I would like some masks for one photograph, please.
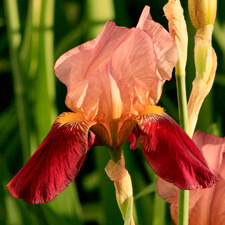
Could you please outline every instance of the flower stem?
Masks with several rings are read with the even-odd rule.
[[[187,130],[188,120],[187,102],[186,89],[186,87],[185,76],[179,75],[176,74],[176,80],[177,92],[178,102],[179,120],[180,125],[185,131]]]
[[[178,215],[178,225],[188,225],[189,209],[189,192],[188,190],[184,190],[180,189],[179,192],[179,198]]]
[[[185,131],[187,130],[188,122],[187,100],[186,92],[185,71],[179,70],[176,66],[176,79],[177,91],[178,101],[179,117],[179,121],[181,126]],[[189,191],[180,189],[179,192],[179,197],[178,216],[178,225],[188,225],[189,204]]]
[[[122,154],[122,149],[118,148],[119,149],[108,149],[110,156],[113,162],[117,163],[121,158],[121,156],[123,153]]]

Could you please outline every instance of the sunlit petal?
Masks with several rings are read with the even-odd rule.
[[[103,118],[119,118],[123,113],[128,111],[137,114],[143,110],[148,102],[149,92],[157,79],[157,68],[156,53],[151,38],[146,32],[136,28],[129,29],[117,27],[113,22],[107,22],[101,34],[95,39],[71,50],[59,58],[55,66],[55,72],[57,76],[62,82],[66,84],[68,92],[67,93],[66,103],[69,108],[75,111],[83,112],[87,118],[92,119],[96,116]]]
[[[108,21],[103,30],[95,39],[85,43],[79,46],[72,49],[61,56],[57,61],[55,65],[55,71],[56,75],[67,87],[67,106],[73,110],[77,108],[84,112],[86,116],[90,117],[90,115],[95,116],[98,110],[98,101],[101,95],[102,84],[99,84],[98,77],[96,79],[96,88],[95,87],[96,95],[94,91],[90,97],[90,93],[92,90],[88,92],[89,87],[93,88],[91,83],[89,84],[91,77],[99,75],[107,66],[111,58],[112,54],[126,37],[129,32],[129,28],[120,28],[116,26],[114,22]],[[81,108],[85,105],[86,107],[85,109]],[[92,101],[88,100],[93,97]],[[97,89],[97,88],[101,87],[98,91]],[[87,105],[91,103],[91,106]],[[82,102],[86,101],[86,103]]]
[[[172,71],[177,62],[177,59],[178,55],[176,46],[171,36],[160,24],[153,21],[150,14],[149,15],[150,8],[149,6],[145,6],[142,13],[138,23],[136,27],[140,27],[143,30],[150,36],[154,46],[156,52],[157,60],[157,64],[158,76],[156,80],[154,85],[151,90],[150,100],[152,104],[156,104],[158,101],[161,95],[162,89],[163,83],[164,85],[165,80],[170,80],[172,76]]]
[[[148,99],[147,99],[149,91],[154,83],[156,76],[156,64],[157,66],[155,51],[151,39],[144,31],[140,31],[139,29],[133,28],[130,32],[126,39],[113,54],[112,59],[110,63],[110,71],[111,75],[115,80],[119,89],[123,108],[123,112],[128,113],[128,109],[130,113],[140,113],[145,107],[147,103]]]

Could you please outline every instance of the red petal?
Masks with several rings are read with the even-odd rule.
[[[128,137],[127,141],[131,142],[130,147],[130,148],[134,150],[138,148],[137,144],[137,140],[139,135],[139,131],[137,126],[135,126],[132,131]]]
[[[7,186],[12,195],[17,198],[21,198],[27,202],[33,204],[45,203],[51,201],[72,182],[77,175],[85,159],[88,148],[88,131],[93,122],[90,122],[83,120],[82,115],[73,113],[64,113],[59,116],[53,125],[48,135],[34,154],[26,164],[10,182]]]
[[[199,150],[192,140],[188,136],[176,122],[165,113],[158,114],[147,114],[136,119],[139,125],[140,133],[140,142],[142,146],[144,155],[149,165],[160,177],[182,189],[189,189],[204,188],[212,186],[212,184],[216,182],[216,178],[210,171],[204,158]]]
[[[103,146],[102,142],[101,142],[97,136],[91,131],[90,130],[89,143],[88,142],[89,149],[94,146]]]

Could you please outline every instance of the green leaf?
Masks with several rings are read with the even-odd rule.
[[[144,196],[154,192],[156,192],[157,188],[156,187],[156,183],[155,182],[149,185],[140,192],[134,197],[134,200],[136,200],[142,197],[144,197]]]

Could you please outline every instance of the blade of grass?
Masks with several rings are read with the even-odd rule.
[[[156,192],[157,188],[156,187],[156,183],[153,183],[149,185],[136,195],[135,194],[134,200],[136,200],[142,197],[144,197],[144,196],[154,192]]]
[[[57,116],[57,112],[55,102],[55,83],[53,70],[54,66],[54,35],[53,31],[54,19],[54,0],[48,0],[46,1],[41,1],[40,13],[40,26],[37,28],[39,33],[40,41],[38,46],[36,47],[38,51],[38,66],[36,75],[35,80],[35,115],[34,115],[36,122],[38,133],[38,144],[42,141],[50,130],[52,124]]]
[[[26,162],[29,157],[29,141],[28,124],[28,120],[27,105],[25,99],[24,81],[23,79],[24,77],[19,58],[19,50],[21,42],[21,37],[20,22],[17,1],[15,0],[5,0],[4,3],[5,11],[7,22],[7,29],[9,45],[11,63],[12,67],[13,79],[15,98],[19,125],[21,142],[22,146],[23,154],[23,161]]]
[[[154,205],[153,220],[152,225],[164,225],[165,223],[166,207],[166,202],[159,196],[157,192],[155,192],[154,197]]]
[[[41,5],[42,1],[38,1],[32,0],[28,2],[28,11],[26,20],[25,33],[24,33],[22,42],[21,47],[20,56],[21,60],[24,70],[29,78],[34,78],[37,72],[38,63],[38,59],[39,55],[38,56],[40,37],[40,32],[39,32],[41,20]]]

